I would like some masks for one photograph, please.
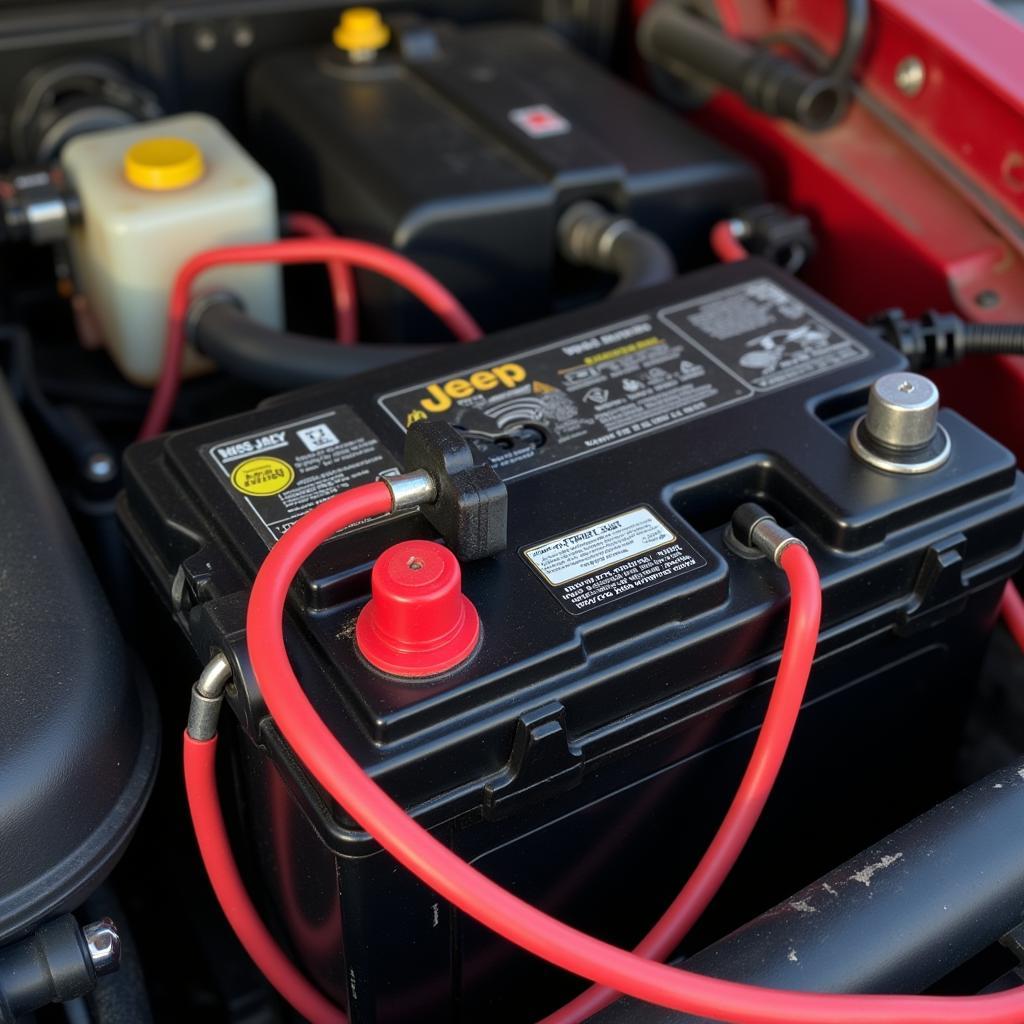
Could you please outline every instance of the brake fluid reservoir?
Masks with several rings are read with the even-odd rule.
[[[144,386],[155,383],[162,363],[169,293],[176,273],[187,259],[205,249],[230,244],[270,241],[278,236],[276,194],[273,182],[218,121],[204,114],[188,113],[128,127],[78,136],[65,146],[60,159],[80,201],[83,222],[72,231],[72,259],[79,288],[88,300],[111,355],[126,377]],[[251,315],[272,327],[282,325],[281,273],[278,266],[227,266],[206,271],[195,284],[194,294],[225,290],[237,296]],[[210,364],[190,350],[183,365],[185,374],[201,373]]]

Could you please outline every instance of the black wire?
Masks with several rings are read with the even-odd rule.
[[[65,452],[76,469],[81,470],[91,455],[101,452],[113,458],[106,440],[101,437],[94,424],[74,407],[57,407],[47,396],[40,385],[36,370],[33,340],[27,329],[17,324],[0,324],[0,340],[9,346],[8,372],[11,389],[20,405],[28,409],[53,443]]]
[[[827,77],[843,81],[850,77],[865,48],[870,28],[870,0],[846,0],[846,20],[844,33],[839,49],[832,60],[826,72]]]
[[[758,44],[766,46],[781,44],[789,46],[803,57],[826,79],[844,82],[852,77],[852,73],[864,52],[870,29],[870,0],[847,0],[844,33],[836,54],[830,59],[826,58],[816,44],[807,37],[797,32],[785,31],[773,32],[757,39]]]

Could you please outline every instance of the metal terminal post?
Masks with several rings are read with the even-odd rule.
[[[732,531],[737,541],[747,547],[752,548],[771,559],[776,566],[781,566],[781,558],[786,549],[795,544],[807,549],[804,542],[779,525],[777,521],[762,507],[755,503],[746,503],[734,511],[732,519]]]
[[[883,375],[871,386],[866,413],[855,424],[850,435],[850,446],[859,459],[876,469],[895,474],[921,474],[937,469],[948,460],[952,447],[949,435],[938,422],[939,392],[935,384],[927,378],[909,371]]]
[[[189,711],[187,730],[190,737],[195,740],[206,741],[216,736],[219,717],[225,691],[232,678],[232,671],[230,663],[223,653],[219,652],[208,662],[194,686]]]
[[[82,933],[94,971],[99,976],[110,974],[119,968],[121,956],[121,939],[116,926],[111,919],[106,917],[82,927]]]
[[[393,511],[400,511],[423,505],[432,505],[437,499],[437,485],[431,474],[424,470],[417,470],[408,473],[385,477],[383,481],[392,493]]]

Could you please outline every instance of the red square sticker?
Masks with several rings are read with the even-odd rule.
[[[527,135],[533,138],[547,138],[566,134],[572,129],[569,121],[550,106],[542,104],[512,109],[509,113],[509,119]]]

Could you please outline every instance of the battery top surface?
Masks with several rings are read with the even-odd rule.
[[[409,800],[423,799],[440,780],[457,784],[499,770],[508,754],[507,736],[492,746],[486,738],[538,707],[566,716],[574,735],[591,735],[699,691],[702,684],[761,662],[760,677],[769,677],[781,643],[784,577],[764,559],[752,562],[731,550],[724,537],[732,510],[756,499],[807,542],[820,567],[826,591],[825,628],[848,621],[864,631],[935,603],[951,602],[1019,557],[1022,497],[1012,455],[950,411],[940,413],[954,452],[942,469],[915,477],[883,473],[858,461],[846,438],[874,378],[902,367],[902,357],[797,282],[763,263],[749,261],[692,274],[663,286],[466,345],[452,345],[397,368],[276,398],[258,411],[161,438],[129,452],[124,521],[199,649],[219,638],[240,643],[247,587],[266,552],[306,510],[344,489],[400,471],[405,428],[420,419],[443,418],[461,429],[509,488],[509,545],[500,556],[463,565],[464,590],[481,615],[482,643],[469,662],[431,680],[410,682],[383,675],[362,661],[353,639],[356,617],[369,596],[369,570],[376,555],[395,541],[435,536],[417,512],[359,526],[325,543],[309,560],[297,585],[289,636],[303,683],[326,721],[372,770],[404,772]],[[931,549],[938,569],[923,577]],[[951,544],[957,563],[941,555]]]

